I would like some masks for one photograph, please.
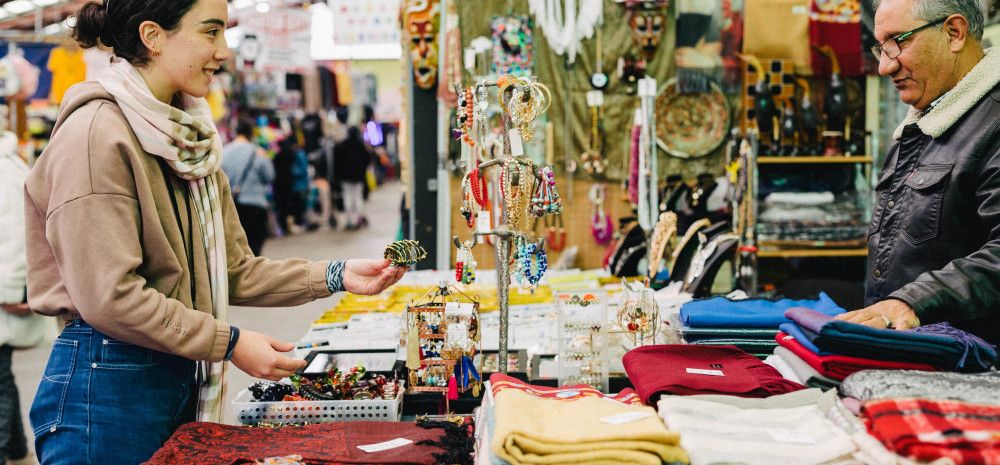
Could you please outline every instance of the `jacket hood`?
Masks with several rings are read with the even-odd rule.
[[[900,140],[904,127],[915,122],[923,133],[934,138],[941,136],[955,123],[971,109],[1000,82],[1000,75],[997,71],[1000,67],[1000,53],[991,48],[986,50],[984,56],[976,66],[953,88],[946,93],[943,98],[933,110],[925,115],[922,111],[910,107],[907,116],[895,131],[893,136],[895,140]]]
[[[106,100],[118,104],[112,95],[106,91],[102,85],[95,81],[87,81],[75,85],[69,88],[64,95],[57,119],[52,132],[53,136],[59,130],[65,120],[74,112],[78,109],[95,100]]]

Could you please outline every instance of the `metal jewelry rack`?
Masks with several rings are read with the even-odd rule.
[[[508,226],[510,215],[505,201],[501,200],[500,205],[501,218],[494,229],[485,231],[473,231],[472,250],[478,243],[478,237],[496,237],[495,254],[497,289],[500,315],[499,320],[499,349],[498,368],[501,373],[507,374],[508,346],[510,270],[509,265],[510,248],[516,239],[535,242],[531,236]],[[513,124],[505,108],[501,113],[504,126],[502,133],[503,139],[503,154],[500,158],[481,162],[478,166],[480,173],[491,167],[501,166],[510,161],[528,167],[533,175],[530,180],[535,183],[544,182],[535,164],[525,157],[512,155],[510,133]],[[472,91],[477,94],[481,87],[499,87],[496,80],[477,82]],[[513,92],[514,88],[522,84],[514,83],[500,89],[500,92]],[[453,237],[456,246],[462,247],[457,235]],[[540,248],[544,246],[544,237],[536,242]],[[529,93],[522,93],[527,97]]]

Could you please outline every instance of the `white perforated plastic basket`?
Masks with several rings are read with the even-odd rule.
[[[358,421],[401,421],[403,393],[404,389],[400,389],[395,400],[374,399],[370,400],[303,401],[257,402],[252,401],[252,394],[245,388],[232,402],[237,424],[252,425],[262,422],[277,423],[312,423]]]

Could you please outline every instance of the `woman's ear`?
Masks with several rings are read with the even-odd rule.
[[[162,51],[162,43],[166,36],[165,32],[161,26],[155,22],[151,21],[144,21],[139,26],[139,36],[145,47],[154,55],[159,55]]]

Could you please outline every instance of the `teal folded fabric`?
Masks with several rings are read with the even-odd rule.
[[[737,339],[750,340],[757,339],[773,341],[778,332],[778,329],[768,328],[743,328],[721,327],[705,327],[699,328],[685,327],[681,330],[684,340],[690,343],[697,341],[711,339]]]

